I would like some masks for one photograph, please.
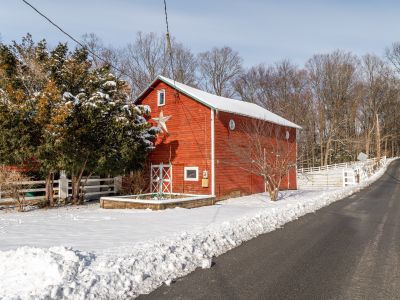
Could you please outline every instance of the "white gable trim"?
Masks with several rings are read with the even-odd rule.
[[[216,183],[215,176],[215,125],[214,127],[215,121],[215,116],[214,109],[211,109],[211,154],[211,175],[212,179],[211,184],[211,193],[214,197],[215,195],[215,181]]]
[[[300,126],[285,119],[255,104],[227,98],[214,95],[183,84],[159,75],[138,97],[135,102],[143,96],[148,89],[152,87],[157,80],[159,80],[167,84],[173,88],[193,99],[212,109],[243,116],[262,120],[282,126],[299,129],[303,129]],[[237,104],[242,107],[237,107],[234,109]],[[214,103],[210,103],[211,99]],[[208,98],[209,100],[205,99],[203,98]],[[196,93],[201,95],[196,95]]]
[[[134,103],[138,101],[146,92],[148,90],[152,87],[157,80],[159,80],[167,84],[173,88],[184,94],[189,97],[194,99],[195,100],[212,109],[216,109],[215,107],[206,102],[199,99],[193,95],[187,92],[183,89],[181,89],[181,88],[166,80],[167,78],[164,77],[160,75],[158,75],[148,86],[148,87],[144,89],[144,90],[134,101]]]

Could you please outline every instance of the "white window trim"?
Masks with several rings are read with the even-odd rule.
[[[160,89],[162,90],[158,90],[157,93],[157,102],[158,106],[164,106],[166,102],[166,93],[164,89]],[[160,104],[160,94],[163,93],[164,95],[164,103],[162,104]]]
[[[184,167],[184,180],[187,181],[198,181],[199,179],[199,168],[197,167]],[[187,178],[187,171],[189,170],[195,170],[196,172],[196,178]]]

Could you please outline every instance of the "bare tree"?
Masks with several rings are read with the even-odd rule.
[[[227,148],[233,155],[234,159],[223,162],[242,169],[249,173],[254,174],[263,178],[265,190],[269,194],[271,201],[276,201],[283,179],[289,175],[289,171],[296,167],[296,147],[294,134],[290,137],[290,129],[285,129],[264,121],[252,119],[248,122],[242,123],[237,130],[233,132],[230,144]]]
[[[228,47],[218,48],[214,47],[212,50],[201,53],[198,55],[199,73],[200,71],[201,82],[204,88],[209,92],[221,96],[228,97],[232,97],[234,93],[233,85],[236,79],[242,73],[242,59],[237,52]]]
[[[400,42],[395,42],[397,43],[393,43],[391,47],[386,49],[386,57],[394,68],[397,74],[397,78],[393,78],[390,83],[391,91],[391,95],[388,100],[386,105],[382,109],[381,115],[381,119],[383,119],[385,126],[382,128],[385,133],[389,128],[390,132],[384,135],[391,139],[391,155],[393,156],[400,155],[400,113],[399,84],[398,79],[398,75],[400,75]]]
[[[154,33],[144,34],[139,31],[134,42],[129,44],[124,50],[124,63],[126,67],[127,74],[129,74],[131,87],[134,95],[136,95],[146,88],[149,83],[158,75],[162,74],[166,74],[167,66],[168,62],[166,58],[166,47],[164,39]]]
[[[357,112],[358,100],[355,91],[358,84],[358,75],[357,70],[358,62],[357,58],[350,53],[346,53],[341,51],[336,51],[330,54],[318,55],[314,55],[307,63],[310,85],[316,108],[317,130],[320,148],[320,165],[327,165],[331,160],[334,154],[340,153],[344,157],[333,157],[334,160],[351,160],[354,155],[351,144],[348,137],[354,135],[355,131],[355,120]]]
[[[272,68],[268,67],[264,64],[260,64],[250,68],[238,76],[234,83],[234,87],[236,92],[241,98],[244,101],[254,103],[262,106],[268,109],[270,109],[268,105],[269,99],[269,92],[268,90],[271,84],[272,72]]]
[[[398,73],[400,73],[400,42],[395,42],[397,43],[393,43],[391,47],[386,48],[386,57],[391,63]]]
[[[129,78],[124,74],[127,74],[126,66],[123,62],[123,55],[122,50],[115,48],[111,46],[105,46],[102,40],[94,33],[90,33],[83,35],[83,42],[89,51],[97,55],[97,57],[91,54],[90,56],[93,62],[92,67],[95,68],[99,68],[107,65],[111,66],[114,73],[119,77],[123,77],[128,80]]]
[[[366,142],[365,140],[367,154],[369,154],[372,135],[372,130],[375,130],[375,154],[379,159],[381,155],[381,143],[380,120],[379,116],[389,100],[391,93],[390,85],[392,73],[390,69],[384,61],[375,55],[366,54],[362,60],[362,70],[364,91],[363,96],[363,103],[362,118],[366,134]]]
[[[123,59],[122,67],[128,76],[128,80],[132,89],[133,96],[136,96],[146,88],[156,76],[161,75],[167,76],[179,82],[192,85],[192,86],[197,84],[196,75],[197,63],[194,56],[189,49],[178,43],[172,37],[172,56],[168,52],[165,38],[154,33],[144,34],[139,32],[134,42],[130,44],[122,50],[121,55]]]
[[[303,127],[302,138],[299,142],[299,152],[304,161],[298,162],[302,165],[313,165],[316,160],[315,158],[317,145],[315,137],[315,113],[314,104],[312,100],[307,71],[299,68],[286,60],[284,60],[271,66],[267,66],[262,64],[251,68],[243,74],[239,76],[235,83],[235,90],[240,95],[242,100],[255,103],[289,120],[301,125]]]
[[[102,40],[97,35],[93,33],[88,33],[90,34],[83,34],[82,39],[83,43],[91,53],[94,53],[100,57],[102,57],[102,54],[105,48]],[[104,61],[100,60],[98,57],[92,56],[93,66],[94,68],[98,68],[104,65]]]
[[[193,86],[197,86],[196,70],[197,72],[197,62],[195,57],[189,49],[185,48],[182,44],[178,43],[174,40],[172,42],[172,66],[170,60],[167,75],[167,76],[179,82]],[[165,58],[168,59],[168,57]]]
[[[269,66],[263,65],[254,66],[239,76],[235,82],[235,91],[245,101],[256,103],[302,126],[303,130],[298,145],[298,150],[302,159],[299,164],[306,166],[324,165],[335,162],[343,162],[355,159],[360,151],[365,151],[368,155],[379,156],[384,146],[384,153],[394,155],[399,152],[400,112],[399,81],[385,62],[379,57],[372,55],[366,55],[360,60],[352,54],[338,50],[328,54],[315,55],[307,62],[305,70],[298,68],[285,60]],[[400,75],[400,42],[387,51],[387,57]]]
[[[24,189],[29,188],[29,182],[31,179],[30,177],[25,175],[21,172],[2,166],[0,169],[0,192],[4,195],[8,195],[14,200],[15,200],[18,206],[18,211],[24,211],[26,205]]]

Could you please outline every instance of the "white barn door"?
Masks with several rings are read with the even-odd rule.
[[[166,194],[168,193],[172,193],[172,165],[170,164],[164,164],[162,163],[158,165],[151,165],[151,176],[150,189],[151,193],[162,193]]]

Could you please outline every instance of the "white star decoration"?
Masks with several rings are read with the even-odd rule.
[[[172,116],[165,116],[164,118],[163,111],[161,111],[159,117],[157,118],[152,118],[152,120],[156,121],[158,127],[163,129],[167,134],[168,132],[167,128],[166,123],[171,117]]]

